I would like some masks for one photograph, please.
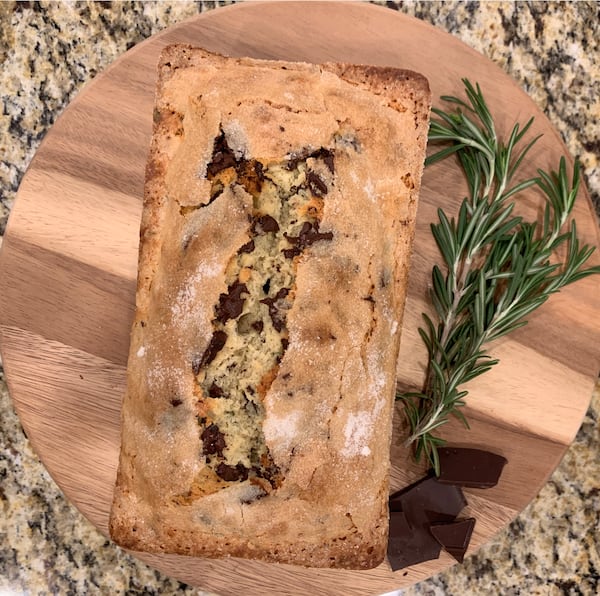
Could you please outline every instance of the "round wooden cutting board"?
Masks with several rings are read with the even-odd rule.
[[[501,69],[451,36],[428,25],[383,8],[362,4],[249,3],[212,11],[167,30],[130,50],[80,93],[46,137],[22,183],[0,256],[0,328],[3,358],[11,393],[24,427],[36,451],[66,496],[105,534],[119,452],[119,413],[124,384],[129,328],[133,310],[144,170],[151,131],[156,61],[163,46],[180,41],[230,55],[310,61],[339,61],[398,66],[419,71],[429,78],[436,106],[441,94],[462,94],[462,76],[480,83],[502,133],[514,123],[536,116],[531,136],[543,133],[523,174],[533,174],[536,167],[555,168],[566,149],[544,115]],[[474,551],[525,507],[540,489],[574,437],[584,415],[600,365],[600,276],[583,280],[555,296],[532,317],[529,325],[493,346],[502,363],[472,384],[466,414],[473,428],[468,432],[452,422],[443,432],[452,444],[487,447],[509,458],[499,486],[491,490],[468,490],[469,511],[478,519],[469,553]],[[169,556],[138,556],[158,569],[185,582],[223,594],[374,594],[393,590],[428,577],[453,563],[444,552],[440,559],[394,573],[384,564],[370,571],[317,570],[239,560],[208,560]],[[455,162],[449,160],[427,169],[423,180],[414,255],[399,365],[399,381],[403,387],[418,387],[422,381],[425,353],[417,333],[421,311],[428,309],[427,290],[432,264],[440,260],[428,228],[438,206],[453,214],[466,188]],[[393,452],[392,490],[405,485],[422,473],[401,447],[400,413],[397,417]],[[598,235],[590,200],[582,189],[575,213],[582,241],[598,245]],[[532,190],[519,199],[519,210],[531,218],[538,218],[543,198]]]

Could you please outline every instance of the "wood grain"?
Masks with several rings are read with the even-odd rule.
[[[566,149],[544,115],[504,72],[457,40],[424,23],[378,7],[362,4],[310,3],[241,4],[205,14],[170,29],[133,48],[82,90],[46,137],[22,183],[0,254],[0,340],[10,390],[28,437],[57,483],[79,510],[105,534],[119,448],[119,408],[124,385],[129,326],[133,311],[139,222],[146,155],[150,137],[156,60],[161,49],[170,42],[190,43],[227,54],[317,62],[331,60],[398,66],[417,70],[428,76],[434,96],[461,92],[461,76],[481,83],[502,133],[515,121],[536,117],[531,134],[545,133],[533,153],[529,169],[555,167]],[[535,496],[573,439],[588,404],[600,363],[600,280],[592,277],[562,291],[533,316],[529,325],[493,347],[502,364],[472,384],[466,413],[473,425],[469,434],[453,423],[445,428],[446,437],[454,444],[489,446],[510,459],[499,487],[486,491],[469,490],[469,510],[478,520],[470,552],[481,546]],[[444,553],[440,559],[393,574],[385,564],[369,572],[314,570],[237,560],[215,561],[180,557],[138,555],[144,560],[180,580],[224,594],[376,594],[411,584],[445,568],[453,562]],[[425,171],[398,375],[402,387],[417,387],[422,382],[425,354],[417,333],[421,312],[428,309],[427,294],[431,265],[439,259],[428,229],[439,205],[452,213],[466,188],[454,164],[445,162]],[[400,414],[396,415],[391,488],[402,487],[421,473],[401,446]],[[575,211],[582,240],[598,245],[598,233],[589,198],[583,189]],[[532,219],[540,214],[541,196],[532,191],[519,201],[519,210]]]

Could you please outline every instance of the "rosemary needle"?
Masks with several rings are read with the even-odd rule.
[[[438,209],[438,221],[430,227],[443,261],[443,268],[436,265],[432,269],[431,297],[435,312],[435,320],[423,313],[424,326],[418,331],[428,351],[428,370],[422,392],[397,393],[396,399],[402,401],[409,429],[406,445],[414,445],[414,455],[418,462],[424,455],[439,476],[438,447],[445,443],[436,431],[455,415],[468,429],[468,423],[461,410],[468,392],[462,388],[464,384],[487,371],[498,362],[488,354],[488,344],[526,324],[526,317],[564,286],[594,273],[600,273],[600,267],[583,268],[595,248],[579,244],[575,222],[567,223],[575,202],[580,182],[580,169],[576,161],[570,181],[564,158],[560,160],[558,171],[549,173],[539,170],[537,177],[514,182],[520,166],[539,137],[534,138],[521,147],[521,141],[532,125],[532,118],[523,127],[516,123],[505,143],[497,137],[493,119],[480,88],[463,79],[467,101],[453,96],[443,96],[443,100],[453,105],[453,111],[432,110],[439,119],[430,124],[429,141],[449,144],[426,160],[426,166],[455,154],[468,182],[469,193],[460,206],[457,217],[449,218],[442,209]],[[518,193],[534,185],[540,188],[547,199],[542,223],[527,222],[513,213],[515,204],[512,200]],[[556,262],[555,253],[563,245],[567,248],[564,262]]]

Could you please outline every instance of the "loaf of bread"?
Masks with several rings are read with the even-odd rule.
[[[122,447],[110,524],[112,539],[132,550],[212,557],[233,556],[319,567],[372,568],[383,561],[387,545],[389,453],[396,367],[414,223],[427,134],[430,98],[427,81],[420,75],[399,69],[339,64],[312,64],[227,58],[186,46],[170,46],[161,54],[151,150],[146,175],[135,313],[122,414]]]

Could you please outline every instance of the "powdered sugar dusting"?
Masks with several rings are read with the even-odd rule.
[[[160,390],[164,389],[166,384],[174,385],[179,392],[183,393],[184,383],[183,373],[181,369],[171,366],[163,366],[158,364],[150,368],[147,375],[149,388],[153,390],[159,389]]]
[[[366,183],[363,188],[363,190],[367,196],[370,201],[375,202],[376,198],[375,188],[371,179],[368,179]]]
[[[277,417],[272,415],[268,415],[265,420],[263,427],[264,436],[267,441],[272,443],[276,442],[284,445],[288,445],[293,441],[297,434],[297,430],[300,419],[300,413],[296,411],[291,413],[286,416]]]
[[[387,377],[383,369],[381,355],[373,350],[367,355],[367,372],[369,379],[369,390],[367,396],[367,402],[372,404],[371,409],[349,414],[344,427],[345,444],[341,452],[344,457],[367,456],[371,453],[368,445],[374,431],[374,424],[381,413],[386,403],[386,397],[384,393],[387,383]]]
[[[136,353],[137,357],[141,358],[145,356],[146,351],[145,346],[141,346]]]
[[[202,286],[218,276],[222,273],[222,267],[216,259],[212,259],[200,263],[197,269],[186,281],[183,286],[179,291],[172,305],[171,310],[174,323],[184,326],[190,324],[195,317],[195,306],[198,293]]]
[[[372,418],[372,413],[368,411],[364,410],[356,413],[350,413],[347,420],[344,428],[345,444],[340,453],[345,457],[353,457],[359,455],[364,455],[363,450],[368,449],[367,444],[372,433],[373,427]]]
[[[387,376],[384,371],[381,352],[371,349],[368,354],[367,359],[367,372],[370,380],[369,389],[370,387],[369,396],[375,404],[380,396],[381,396],[387,381]]]
[[[245,158],[249,158],[248,147],[248,140],[243,126],[239,121],[234,119],[222,124],[223,131],[225,135],[228,144],[237,159]]]

